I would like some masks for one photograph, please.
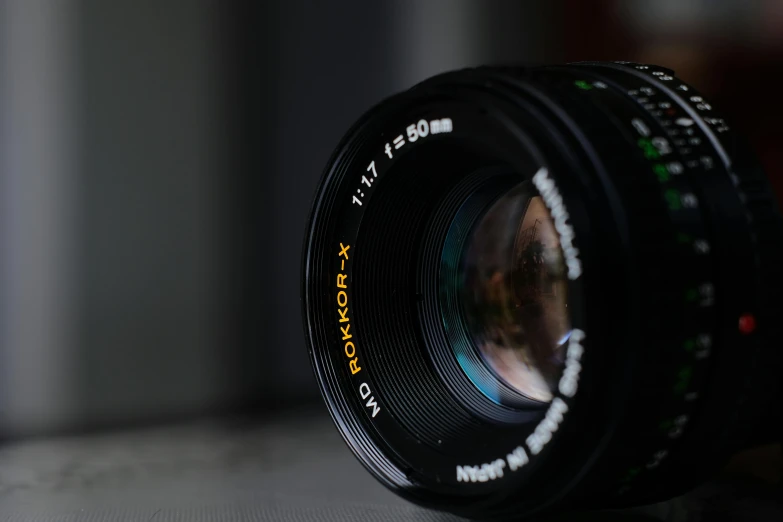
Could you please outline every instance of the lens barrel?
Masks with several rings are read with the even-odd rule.
[[[387,487],[418,504],[476,518],[515,519],[555,509],[629,506],[674,497],[709,477],[738,449],[781,438],[780,292],[783,287],[783,225],[763,172],[748,147],[704,96],[663,67],[625,62],[588,62],[554,67],[469,69],[437,76],[383,102],[364,115],[345,136],[327,166],[315,198],[305,237],[302,287],[305,334],[319,387],[341,435],[366,468]]]

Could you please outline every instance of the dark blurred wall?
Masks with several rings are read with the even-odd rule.
[[[231,174],[222,168],[224,106],[222,102],[217,6],[210,1],[116,2],[85,0],[78,2],[78,39],[80,128],[78,238],[78,295],[77,397],[80,420],[104,423],[198,410],[211,403],[223,401],[231,384],[222,380],[219,331],[227,297],[221,292],[227,260],[221,241],[223,226],[224,177]]]
[[[9,115],[3,135],[5,165],[3,169],[2,302],[3,319],[0,376],[0,430],[27,432],[159,417],[198,410],[223,400],[232,385],[219,374],[222,355],[217,335],[226,300],[220,292],[223,276],[221,178],[230,174],[221,169],[221,101],[215,2],[8,1],[3,3],[3,105]]]

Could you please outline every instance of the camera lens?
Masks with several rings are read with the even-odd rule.
[[[542,402],[550,402],[563,369],[566,343],[570,333],[565,265],[554,224],[543,202],[530,183],[520,183],[492,203],[465,235],[460,210],[450,228],[443,251],[441,274],[441,295],[444,326],[458,361],[468,377],[493,401],[501,400],[497,390],[499,380],[523,397]],[[482,380],[469,355],[474,349],[496,379]],[[455,298],[459,306],[449,306]]]
[[[315,374],[332,417],[351,450],[377,479],[399,494],[419,504],[475,518],[518,519],[562,508],[627,506],[669,498],[703,481],[736,450],[780,436],[780,381],[779,328],[783,227],[764,174],[745,143],[704,96],[663,67],[623,62],[594,62],[539,68],[480,68],[439,75],[377,105],[350,129],[328,163],[315,198],[305,238],[302,287],[304,326]]]

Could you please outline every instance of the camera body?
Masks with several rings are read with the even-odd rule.
[[[669,498],[706,479],[740,448],[780,438],[781,412],[779,329],[783,226],[763,173],[750,150],[703,96],[662,67],[624,62],[593,62],[556,67],[471,69],[437,76],[372,108],[347,134],[328,164],[315,199],[305,239],[302,292],[305,329],[315,373],[331,415],[350,448],[373,475],[396,492],[420,504],[476,518],[517,518],[558,508],[627,506]]]

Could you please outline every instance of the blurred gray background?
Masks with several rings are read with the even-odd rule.
[[[319,401],[301,333],[299,293],[300,248],[310,199],[327,158],[344,131],[365,109],[388,95],[440,71],[485,63],[539,63],[586,59],[632,59],[664,62],[717,99],[726,112],[753,131],[764,156],[779,140],[780,103],[740,100],[743,89],[756,88],[783,63],[783,5],[777,1],[726,0],[532,1],[407,0],[390,2],[340,1],[221,2],[216,0],[0,0],[0,434],[9,437],[183,419],[200,414],[278,409]],[[779,172],[778,154],[765,155]]]

